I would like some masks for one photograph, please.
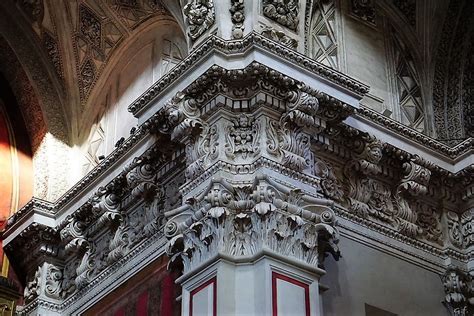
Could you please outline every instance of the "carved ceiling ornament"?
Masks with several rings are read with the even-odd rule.
[[[433,110],[435,126],[438,139],[452,147],[459,144],[469,135],[464,129],[464,125],[466,117],[462,115],[469,110],[469,104],[472,103],[469,98],[472,84],[469,78],[469,68],[472,68],[471,55],[472,32],[466,32],[466,27],[471,29],[474,22],[472,15],[468,13],[474,11],[474,3],[470,1],[452,1],[449,4],[444,23],[440,43],[436,53],[433,87]]]
[[[196,40],[214,24],[215,20],[215,11],[214,7],[213,0],[189,0],[183,8],[183,12],[186,18],[188,25],[188,36],[194,41]]]
[[[294,31],[298,31],[299,17],[299,11],[300,7],[299,0],[263,0],[263,15],[290,29]]]

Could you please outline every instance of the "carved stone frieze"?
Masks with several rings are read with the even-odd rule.
[[[300,7],[299,0],[263,0],[263,15],[290,29],[294,31],[298,31],[299,17],[299,11]]]
[[[188,25],[188,36],[194,41],[196,40],[214,24],[215,20],[215,12],[213,0],[189,0],[183,8],[183,12],[186,18]]]

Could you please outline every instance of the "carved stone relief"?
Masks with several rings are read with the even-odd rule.
[[[446,295],[445,297],[444,304],[452,316],[464,316],[471,315],[474,310],[474,296],[473,277],[470,275],[464,272],[454,268],[449,268],[443,276],[442,279]]]
[[[263,15],[290,29],[294,31],[298,31],[299,17],[299,11],[300,7],[299,0],[263,0]]]
[[[183,12],[186,18],[188,25],[188,36],[194,41],[196,40],[214,24],[215,20],[215,11],[214,7],[213,0],[189,0],[187,4],[183,8]]]
[[[231,19],[233,24],[232,29],[232,37],[235,39],[239,39],[243,37],[244,25],[245,16],[244,9],[245,9],[244,4],[244,0],[231,0],[231,8],[229,9],[231,14]]]
[[[275,41],[279,42],[288,47],[293,49],[297,49],[298,43],[296,39],[292,38],[284,33],[285,32],[278,31],[272,28],[267,26],[268,27],[263,27],[261,34],[266,37]]]

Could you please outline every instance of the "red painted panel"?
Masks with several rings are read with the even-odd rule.
[[[147,316],[148,314],[148,303],[149,295],[148,291],[144,291],[138,298],[137,302],[136,303],[136,316]]]
[[[0,223],[4,224],[3,223],[8,217],[10,213],[12,201],[13,189],[13,174],[12,163],[11,146],[10,139],[11,135],[9,134],[7,117],[4,116],[4,112],[0,110],[0,168],[1,172],[0,181]]]
[[[161,315],[171,315],[173,314],[174,298],[174,279],[172,275],[168,274],[164,278],[161,285],[162,296],[161,303]]]
[[[120,308],[122,309],[117,310],[114,315],[115,316],[125,316],[125,308]]]
[[[217,281],[216,277],[214,277],[209,280],[205,282],[190,292],[190,300],[189,305],[190,309],[189,312],[189,316],[193,316],[193,296],[199,292],[212,284],[213,286],[213,316],[217,316]]]
[[[301,287],[305,289],[305,306],[306,316],[310,316],[310,308],[309,289],[309,285],[295,279],[282,274],[276,272],[272,272],[272,312],[273,316],[278,316],[278,312],[277,301],[278,298],[277,293],[277,280],[279,279]]]

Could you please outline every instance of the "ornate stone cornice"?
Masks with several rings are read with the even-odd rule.
[[[302,67],[307,70],[311,71],[322,77],[347,89],[359,95],[363,95],[368,92],[368,86],[354,79],[331,68],[317,62],[289,48],[284,45],[269,39],[257,33],[252,32],[241,40],[225,40],[213,35],[190,53],[185,59],[145,92],[145,93],[129,106],[129,111],[135,115],[153,100],[168,86],[180,78],[189,69],[196,64],[206,55],[212,51],[230,56],[236,54],[241,54],[246,52],[252,48],[262,48]]]
[[[406,126],[375,111],[362,106],[357,110],[357,114],[381,125],[392,131],[394,131],[408,138],[448,157],[454,159],[473,150],[474,146],[474,138],[469,138],[456,145],[451,147],[446,144]]]

